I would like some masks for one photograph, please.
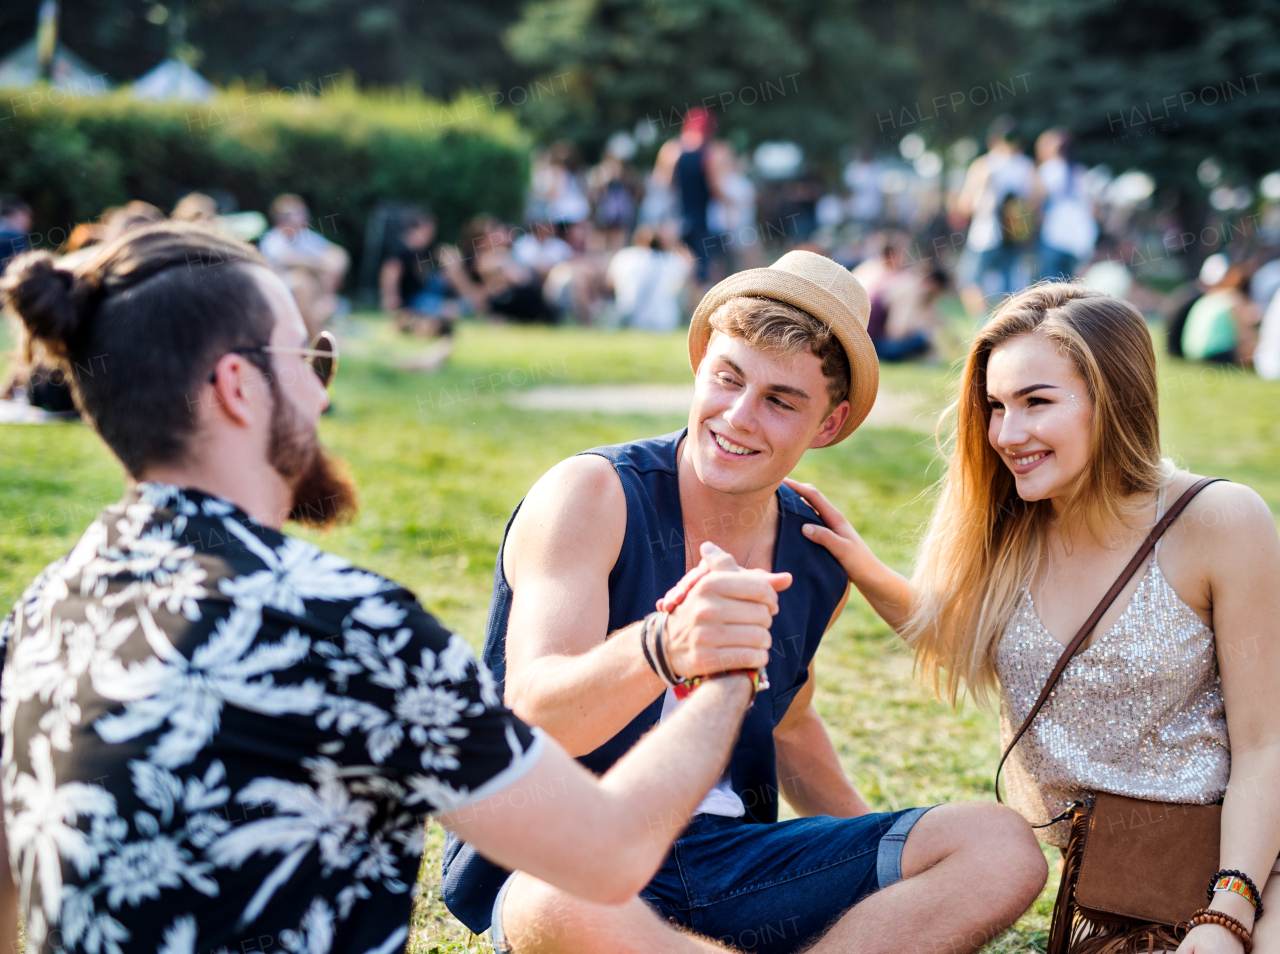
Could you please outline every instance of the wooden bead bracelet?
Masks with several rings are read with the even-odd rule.
[[[1202,924],[1214,924],[1226,929],[1235,935],[1242,941],[1245,954],[1251,954],[1253,947],[1252,935],[1238,919],[1222,912],[1204,909],[1198,909],[1186,923],[1188,930]]]

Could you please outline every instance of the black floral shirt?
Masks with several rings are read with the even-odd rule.
[[[504,709],[492,678],[463,640],[443,629],[404,588],[305,542],[265,528],[223,499],[155,483],[141,485],[95,520],[70,554],[41,573],[0,627],[0,722],[5,820],[12,869],[28,927],[29,949],[107,954],[247,954],[394,954],[405,947],[426,816],[486,797],[517,780],[539,757],[543,739]]]

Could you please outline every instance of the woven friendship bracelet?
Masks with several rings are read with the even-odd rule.
[[[1228,930],[1239,938],[1243,944],[1245,954],[1251,954],[1253,947],[1252,933],[1237,919],[1222,912],[1203,909],[1198,909],[1187,922],[1188,930],[1202,924],[1214,924]]]
[[[770,688],[765,670],[741,669],[734,669],[711,674],[701,675],[688,678],[682,683],[674,687],[674,693],[677,699],[682,700],[690,695],[696,688],[709,680],[736,675],[746,675],[752,683],[753,697],[762,689]]]
[[[1212,889],[1214,893],[1225,891],[1231,891],[1243,897],[1255,907],[1255,913],[1261,904],[1249,884],[1242,879],[1234,876],[1226,876],[1219,879]]]
[[[1255,906],[1255,920],[1260,919],[1263,913],[1263,906],[1261,895],[1256,885],[1248,875],[1241,871],[1233,869],[1221,869],[1211,879],[1208,894],[1208,898],[1211,903],[1214,896],[1218,891],[1231,891],[1240,895]]]

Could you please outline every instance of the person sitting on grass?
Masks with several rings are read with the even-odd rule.
[[[879,368],[865,328],[870,303],[849,271],[814,252],[792,251],[771,267],[739,272],[710,289],[693,316],[687,342],[697,382],[687,428],[672,434],[588,451],[558,464],[535,484],[512,518],[498,558],[484,655],[514,712],[544,729],[593,772],[606,772],[654,726],[679,716],[690,680],[738,666],[764,667],[767,674],[724,775],[691,815],[649,815],[655,832],[687,828],[641,896],[615,908],[572,897],[531,870],[501,870],[457,838],[446,844],[441,898],[473,932],[490,927],[520,954],[555,952],[833,951],[974,951],[1012,923],[1035,899],[1046,881],[1046,863],[1028,824],[1008,807],[971,803],[873,813],[845,775],[813,702],[815,652],[848,598],[848,577],[838,561],[802,533],[818,517],[784,481],[807,449],[840,443],[865,419],[875,401]],[[780,595],[769,651],[725,652],[737,625],[768,625],[760,607],[744,605],[730,627],[706,639],[663,632],[682,607],[680,579],[696,579],[703,543],[712,541],[745,567],[791,573],[793,584]],[[802,818],[778,822],[779,793]]]
[[[677,235],[674,221],[670,220],[659,226],[641,225],[635,229],[630,245],[615,252],[607,268],[606,279],[614,294],[616,322],[622,326],[656,332],[674,331],[680,325],[682,301],[692,269],[693,258]]]
[[[1251,366],[1257,339],[1257,327],[1261,319],[1260,311],[1247,294],[1249,274],[1242,265],[1224,263],[1225,267],[1215,281],[1208,282],[1205,294],[1195,301],[1188,310],[1181,334],[1182,356],[1190,360]]]
[[[405,332],[428,338],[452,334],[453,324],[463,312],[462,302],[439,270],[436,220],[428,210],[418,206],[411,206],[400,213],[398,220],[399,232],[380,270],[379,285],[383,310],[395,315],[398,328]]]
[[[338,358],[327,335],[311,343],[290,291],[251,246],[203,227],[169,223],[125,235],[70,273],[42,252],[16,259],[0,291],[36,341],[68,369],[78,404],[131,477],[124,500],[102,512],[67,556],[47,566],[0,625],[0,760],[5,822],[0,828],[0,936],[16,951],[16,906],[25,918],[27,951],[188,954],[276,947],[290,954],[394,954],[405,949],[428,814],[493,858],[600,904],[621,904],[649,881],[677,832],[650,827],[646,818],[689,813],[722,771],[753,694],[751,674],[731,674],[701,688],[687,707],[599,780],[574,763],[557,743],[504,709],[492,675],[400,585],[280,531],[285,520],[326,527],[355,513],[354,487],[318,442],[317,425]],[[715,640],[733,620],[732,649],[747,654],[767,644],[769,616],[787,576],[737,568],[729,555],[706,549],[711,567],[667,626],[672,644]]]
[[[339,306],[338,294],[350,264],[350,258],[345,249],[324,237],[310,227],[310,213],[305,201],[296,194],[282,194],[272,201],[269,211],[273,227],[259,241],[260,252],[274,270],[282,276],[292,292],[311,336],[318,334]]]
[[[1258,494],[1242,484],[1217,482],[1203,488],[1178,517],[1180,498],[1202,482],[1163,456],[1160,438],[1158,367],[1147,323],[1136,306],[1075,283],[1048,282],[1007,298],[971,343],[955,401],[956,433],[936,506],[911,581],[883,564],[836,508],[813,485],[794,485],[824,519],[808,536],[831,551],[870,605],[913,648],[919,668],[954,705],[967,693],[979,702],[997,696],[1010,802],[1065,856],[1049,950],[1228,954],[1280,952],[1280,926],[1262,911],[1280,905],[1280,722],[1274,688],[1279,677],[1280,541],[1272,512]],[[1205,914],[1182,910],[1180,927],[1071,914],[1082,849],[1075,812],[1106,793],[1169,807],[1221,805],[1219,845],[1208,863],[1243,877],[1248,890],[1230,891],[1214,875]],[[1113,880],[1109,911],[1123,912],[1137,889],[1160,900],[1151,883],[1138,887]],[[1206,842],[1178,835],[1188,870],[1205,859]],[[1144,556],[1143,540],[1169,514],[1174,523]],[[1127,563],[1135,572],[1115,590]]]
[[[927,359],[938,351],[938,340],[945,328],[945,322],[937,307],[937,301],[947,288],[949,276],[932,262],[924,259],[917,267],[904,270],[891,281],[885,283],[879,295],[872,298],[871,316],[868,328],[879,359],[883,362],[900,362],[910,360]]]
[[[525,323],[552,323],[555,317],[542,292],[543,277],[534,269],[518,261],[512,253],[512,230],[492,216],[480,215],[467,222],[461,231],[459,247],[442,246],[440,257],[441,266],[452,287],[467,300],[476,314]]]
[[[425,355],[414,359],[406,366],[425,371],[437,371],[452,353],[454,324],[461,315],[470,312],[469,302],[457,296],[439,267],[439,247],[436,243],[436,220],[429,211],[419,206],[411,206],[402,210],[397,218],[398,233],[381,267],[379,281],[382,309],[393,315],[397,327],[402,333],[436,342]]]

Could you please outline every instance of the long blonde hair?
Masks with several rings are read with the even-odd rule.
[[[941,492],[916,564],[911,613],[902,634],[916,653],[917,665],[939,694],[955,704],[965,693],[986,704],[997,682],[995,660],[999,639],[1016,608],[1022,589],[1035,575],[1053,510],[1050,500],[1024,501],[1017,495],[1015,479],[987,438],[990,420],[986,376],[992,350],[1022,335],[1037,334],[1056,346],[1086,381],[1094,408],[1088,464],[1070,492],[1060,517],[1060,528],[1085,525],[1093,532],[1132,516],[1134,495],[1156,491],[1172,479],[1172,465],[1161,458],[1156,367],[1153,345],[1141,314],[1129,304],[1076,284],[1044,282],[1008,299],[974,339],[964,368],[956,405],[956,434]]]

